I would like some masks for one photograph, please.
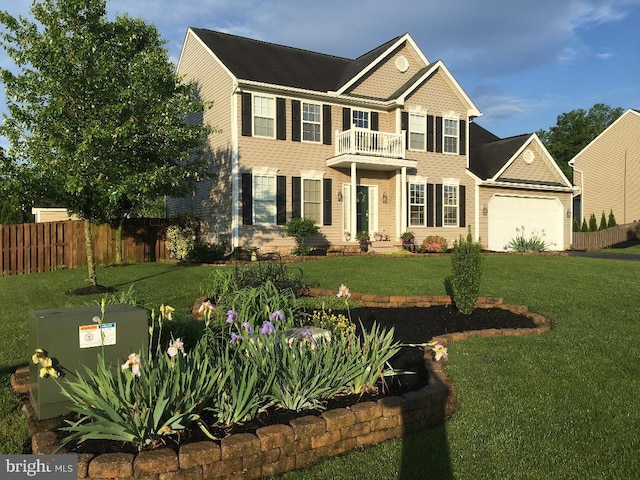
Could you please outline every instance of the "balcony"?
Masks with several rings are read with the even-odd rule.
[[[336,131],[335,138],[335,156],[327,160],[327,166],[331,167],[348,168],[352,163],[372,169],[381,170],[390,170],[403,167],[416,167],[416,160],[405,160],[405,130],[398,134],[358,128],[353,128],[342,132]]]

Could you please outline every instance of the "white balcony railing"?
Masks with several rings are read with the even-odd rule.
[[[367,129],[353,128],[349,130],[340,132],[336,130],[336,156],[344,154],[355,154],[384,157],[397,158],[405,159],[405,131],[399,134],[385,132],[373,131]]]

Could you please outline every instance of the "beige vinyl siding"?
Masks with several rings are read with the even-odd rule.
[[[505,171],[500,176],[498,180],[504,179],[509,180],[519,180],[525,182],[529,181],[559,183],[564,184],[565,180],[562,177],[550,162],[547,156],[536,142],[530,142],[523,151]],[[534,159],[531,163],[527,163],[524,159],[524,152],[528,149],[534,153]]]
[[[574,185],[582,188],[583,216],[587,221],[592,213],[599,222],[603,210],[607,217],[611,209],[618,224],[630,223],[640,219],[640,113],[629,110],[621,118],[582,151],[575,159]],[[584,172],[583,179],[580,172]]]
[[[182,76],[184,81],[195,84],[200,100],[211,103],[211,107],[205,111],[203,115],[191,115],[189,119],[205,123],[218,130],[209,136],[208,141],[211,170],[214,174],[214,180],[199,183],[194,194],[181,198],[167,197],[167,212],[169,216],[181,213],[190,212],[201,219],[203,240],[215,243],[221,243],[230,239],[231,217],[231,163],[233,153],[231,149],[232,138],[231,105],[233,81],[227,72],[193,34],[189,33],[186,38],[178,75]]]
[[[571,193],[567,192],[543,192],[534,190],[522,189],[511,189],[481,186],[479,189],[479,236],[483,247],[487,248],[488,232],[488,216],[483,215],[483,206],[489,207],[491,199],[496,195],[507,195],[531,197],[544,198],[555,198],[559,199],[563,206],[565,212],[571,209],[572,200]],[[571,238],[572,220],[565,214],[563,217],[563,236],[565,244],[563,248],[570,249]],[[515,237],[517,232],[513,231]]]
[[[366,97],[383,99],[387,99],[417,73],[418,71],[426,66],[414,49],[406,42],[401,47],[384,60],[354,86],[349,93]],[[409,68],[404,72],[399,71],[396,65],[396,61],[399,56],[403,56],[408,60]]]

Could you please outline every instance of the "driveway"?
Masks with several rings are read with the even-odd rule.
[[[614,260],[623,260],[640,261],[640,254],[624,254],[595,252],[579,251],[569,251],[568,255],[573,257],[600,258]]]

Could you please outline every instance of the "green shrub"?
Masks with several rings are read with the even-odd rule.
[[[595,216],[596,215],[592,213],[589,220],[589,231],[592,232],[598,231],[598,227],[597,220]]]
[[[172,218],[170,221],[171,225],[166,229],[166,246],[170,253],[171,258],[179,260],[185,259],[194,246],[197,238],[199,223],[197,219],[192,214],[184,214]]]
[[[573,232],[580,232],[581,230],[580,224],[579,224],[578,220],[574,218],[573,220],[572,229]]]
[[[589,232],[589,226],[584,217],[581,226],[581,232]]]
[[[309,255],[310,251],[305,245],[305,239],[311,236],[316,235],[319,233],[320,228],[314,220],[305,218],[293,218],[285,224],[285,235],[287,236],[294,237],[298,245],[298,248],[294,249],[292,253],[294,255]]]
[[[224,258],[225,249],[221,246],[217,246],[195,241],[185,256],[185,260],[192,263],[213,263]]]
[[[450,282],[454,304],[459,311],[464,314],[471,314],[475,306],[479,292],[480,280],[482,272],[481,244],[472,240],[471,232],[469,231],[465,241],[462,237],[454,243],[452,254],[452,273],[450,278]]]
[[[603,210],[602,213],[599,225],[599,230],[603,230],[607,228],[607,219]]]
[[[611,208],[608,218],[607,227],[610,228],[611,228],[617,225],[612,209]]]

